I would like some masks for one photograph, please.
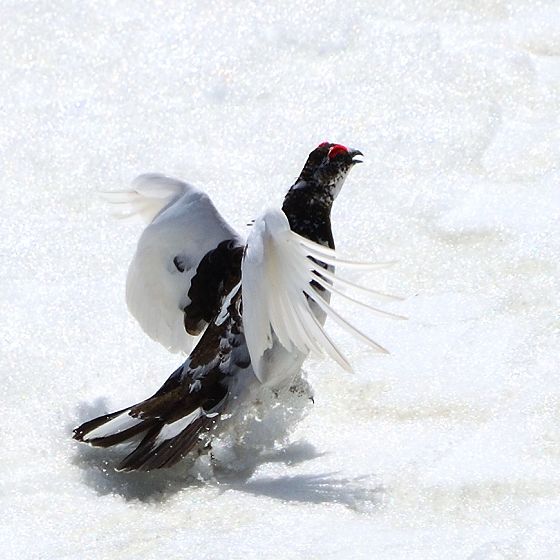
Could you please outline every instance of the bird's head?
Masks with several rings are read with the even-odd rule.
[[[361,152],[338,144],[323,142],[309,154],[308,158],[298,178],[285,197],[282,209],[288,218],[292,230],[312,241],[334,248],[334,242],[330,222],[330,215],[333,203],[341,188],[351,168],[360,161]]]
[[[294,188],[303,188],[307,185],[318,188],[325,194],[334,200],[338,194],[350,170],[356,163],[360,163],[362,154],[359,150],[350,149],[340,144],[335,144],[327,142],[323,142],[310,153],[302,171]]]

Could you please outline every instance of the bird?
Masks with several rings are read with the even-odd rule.
[[[234,230],[222,217],[206,193],[187,183],[159,174],[143,174],[134,181],[130,191],[107,194],[108,200],[129,210],[124,215],[139,214],[149,223],[141,235],[127,275],[126,292],[127,306],[146,334],[173,352],[188,353],[184,362],[176,369],[155,394],[132,406],[89,420],[74,429],[74,440],[103,448],[133,441],[136,447],[120,461],[117,471],[148,471],[173,466],[212,436],[225,422],[234,422],[236,410],[258,398],[261,387],[279,388],[293,381],[309,353],[326,354],[348,371],[352,366],[323,327],[327,316],[378,352],[388,351],[356,328],[329,304],[332,292],[387,316],[401,317],[352,298],[338,287],[354,288],[377,297],[395,297],[355,284],[337,274],[335,267],[374,269],[386,263],[360,263],[341,258],[335,248],[331,224],[331,209],[351,169],[363,160],[361,151],[325,141],[310,152],[299,176],[287,192],[281,208],[269,208],[256,218],[246,239]],[[194,337],[201,336],[192,350]]]

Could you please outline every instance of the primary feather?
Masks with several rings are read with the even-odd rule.
[[[249,236],[242,266],[243,312],[246,339],[255,374],[262,383],[267,382],[271,375],[264,356],[277,339],[288,352],[298,351],[306,356],[310,351],[318,354],[326,353],[347,371],[352,369],[344,354],[329,337],[316,316],[312,302],[342,327],[359,338],[378,352],[387,353],[385,349],[349,323],[328,302],[325,293],[338,293],[379,313],[391,314],[363,303],[340,292],[331,283],[339,278],[324,268],[324,261],[346,265],[364,264],[338,259],[336,252],[310,242],[292,231],[287,217],[281,210],[270,209],[257,219]],[[318,291],[312,286],[313,281],[321,286],[324,291]]]
[[[157,173],[148,173],[139,176],[134,180],[129,190],[123,191],[105,191],[100,193],[101,197],[116,207],[113,216],[120,218],[127,218],[138,215],[146,223],[150,223],[162,210],[177,200],[188,191],[198,191],[195,187],[185,182]]]

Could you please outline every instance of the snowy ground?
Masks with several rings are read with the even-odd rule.
[[[560,6],[557,0],[407,0],[295,2],[92,2],[3,0],[0,4],[0,158],[1,356],[0,548],[3,558],[172,558],[264,558],[538,560],[560,558],[560,321],[559,317],[560,185]],[[328,361],[309,361],[306,368],[315,390],[315,405],[283,446],[257,458],[247,457],[247,470],[231,476],[195,483],[179,468],[167,473],[129,475],[113,473],[103,451],[82,449],[69,438],[72,426],[94,413],[128,404],[152,393],[175,367],[179,360],[145,338],[124,306],[124,276],[140,226],[112,220],[94,191],[120,188],[142,171],[173,173],[207,189],[225,215],[240,228],[270,203],[278,203],[311,149],[325,138],[360,148],[367,162],[353,171],[336,204],[333,220],[338,247],[345,253],[373,260],[399,258],[397,267],[359,279],[408,297],[393,309],[410,315],[408,323],[372,319],[362,310],[352,311],[357,321],[393,352],[381,358],[349,339],[344,339],[358,373],[350,377]]]

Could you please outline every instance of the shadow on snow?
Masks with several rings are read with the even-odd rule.
[[[317,504],[339,504],[358,511],[362,511],[380,507],[383,501],[384,489],[371,475],[351,478],[337,478],[336,473],[306,474],[252,477],[260,465],[274,463],[281,463],[292,467],[324,456],[310,444],[302,441],[292,443],[280,449],[257,452],[251,456],[245,456],[242,470],[225,470],[214,464],[211,476],[196,477],[191,470],[195,459],[188,457],[172,468],[146,472],[117,472],[115,467],[126,452],[125,444],[112,449],[95,448],[76,443],[73,463],[81,469],[84,483],[100,495],[116,494],[130,501],[136,500],[156,504],[168,500],[182,490],[200,488],[217,488],[221,493],[231,491],[266,497],[286,502]],[[78,410],[78,417],[83,419],[102,414],[107,408],[105,399],[101,398],[90,404],[82,404]]]

